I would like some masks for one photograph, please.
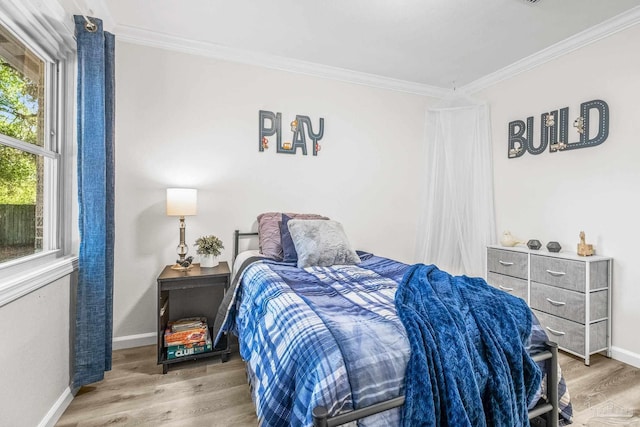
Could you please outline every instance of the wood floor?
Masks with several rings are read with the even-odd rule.
[[[219,357],[171,365],[168,374],[162,374],[162,366],[156,364],[156,346],[146,346],[130,349],[113,351],[113,370],[106,373],[103,381],[81,388],[78,393],[56,425],[57,427],[90,426],[257,426],[257,420],[246,377],[244,363],[237,352],[233,352],[228,362],[222,364]]]
[[[103,381],[81,389],[56,425],[60,427],[89,426],[257,426],[257,421],[245,376],[244,365],[237,352],[232,353],[230,360],[223,365],[218,357],[184,364],[173,365],[167,374],[163,376],[161,366],[156,365],[155,345],[115,351],[113,355],[113,370],[107,373]],[[590,367],[586,367],[581,360],[561,353],[560,363],[570,391],[575,415],[574,425],[591,427],[602,426],[613,426],[640,427],[640,369],[597,355],[592,358]]]

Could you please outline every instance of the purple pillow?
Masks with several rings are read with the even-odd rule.
[[[283,257],[283,251],[281,241],[280,228],[279,223],[282,222],[282,212],[265,212],[257,216],[258,223],[259,243],[260,253],[267,257],[280,261]],[[322,215],[312,214],[287,213],[290,218],[299,219],[330,219]]]

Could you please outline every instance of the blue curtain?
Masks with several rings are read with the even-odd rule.
[[[102,20],[89,18],[93,26],[89,25],[84,16],[74,16],[76,33],[78,70],[77,81],[77,140],[78,144],[77,161],[80,247],[79,252],[79,267],[76,300],[76,312],[73,375],[72,386],[77,387],[104,379],[104,371],[111,370],[113,288],[114,229],[114,35],[103,31]]]

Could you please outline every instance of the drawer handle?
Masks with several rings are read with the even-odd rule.
[[[547,301],[553,305],[558,306],[563,306],[567,304],[564,302],[556,301],[549,298],[546,298]]]
[[[547,269],[546,271],[550,274],[556,276],[562,276],[566,274],[565,272],[561,272],[550,270]]]
[[[505,287],[501,285],[499,285],[499,288],[503,290],[508,292],[512,292],[514,289],[515,288],[511,288]]]
[[[562,336],[565,335],[565,332],[555,330],[549,327],[546,327],[546,329],[550,331],[553,334],[558,336]]]
[[[515,263],[511,262],[508,262],[500,260],[499,259],[499,263],[504,266],[511,266]]]

